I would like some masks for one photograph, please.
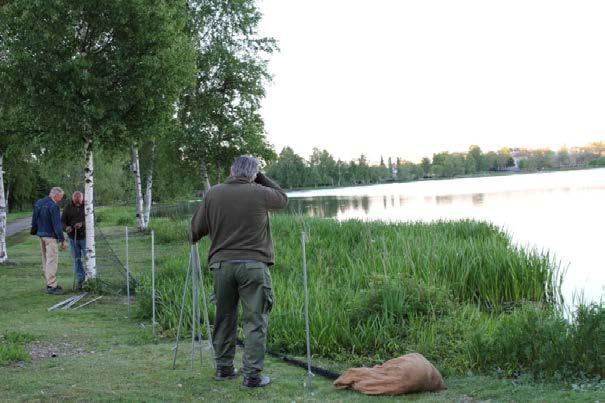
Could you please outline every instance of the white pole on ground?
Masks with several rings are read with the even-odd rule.
[[[151,234],[151,257],[152,261],[151,262],[152,284],[152,333],[155,338],[156,316],[156,308],[155,285],[155,249],[154,232],[152,229]]]
[[[74,309],[75,310],[90,304],[102,298],[104,296],[100,296],[96,298],[83,304],[78,306],[72,309]]]
[[[308,293],[307,269],[306,258],[306,242],[304,229],[301,233],[302,263],[303,267],[304,295],[304,307],[305,319],[306,339],[307,361],[308,372],[304,384],[307,388],[311,386],[311,381],[314,375],[311,370],[311,360],[310,337],[310,327],[309,322],[308,301],[309,298]]]
[[[128,228],[126,225],[125,230],[125,255],[126,277],[127,294],[128,314],[128,318],[130,318],[130,287],[129,282],[130,278],[129,271],[129,251]]]

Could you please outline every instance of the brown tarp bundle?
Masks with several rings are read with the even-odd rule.
[[[396,395],[415,392],[428,391],[439,391],[447,388],[439,371],[423,356],[417,353],[412,353],[391,360],[371,368],[350,368],[334,382],[335,387],[339,389],[351,388],[367,395]]]

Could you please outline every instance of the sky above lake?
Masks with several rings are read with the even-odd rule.
[[[286,144],[307,158],[313,147],[329,150],[336,158],[348,160],[365,153],[372,162],[381,157],[400,157],[416,162],[423,156],[442,151],[466,151],[472,143],[487,151],[509,146],[558,148],[605,140],[605,1],[461,0],[452,1],[354,0],[260,0],[259,5],[264,16],[260,33],[276,37],[281,51],[273,55],[269,67],[274,80],[268,87],[262,110],[268,139],[280,151]]]

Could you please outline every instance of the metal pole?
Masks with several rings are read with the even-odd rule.
[[[308,308],[308,298],[309,300],[308,291],[307,271],[306,258],[306,245],[305,234],[304,229],[301,233],[302,261],[303,269],[304,293],[304,305],[305,319],[306,339],[307,361],[308,373],[305,382],[305,387],[311,387],[311,380],[314,375],[311,370],[311,360],[310,337],[309,315]]]
[[[193,368],[194,357],[195,353],[195,338],[197,329],[199,325],[199,322],[196,323],[197,315],[197,309],[198,291],[199,281],[197,277],[197,269],[195,265],[195,261],[194,250],[195,246],[192,244],[191,255],[192,265],[193,265],[191,273],[192,287],[192,321],[191,338],[192,342],[191,359],[191,368]]]
[[[190,254],[189,264],[186,276],[185,277],[185,282],[183,288],[183,290],[181,306],[178,325],[177,330],[177,335],[174,350],[173,366],[173,370],[175,369],[179,343],[181,330],[182,326],[183,316],[185,303],[186,295],[188,284],[192,263],[192,258]]]
[[[195,259],[197,264],[197,268],[199,272],[199,275],[201,287],[202,298],[204,313],[204,319],[206,326],[209,348],[211,352],[212,356],[212,364],[214,369],[216,369],[215,355],[213,347],[212,336],[209,319],[207,302],[204,284],[203,279],[203,273],[201,269],[200,257],[199,256],[199,251],[196,244],[195,251]]]
[[[128,233],[128,228],[126,225],[125,230],[125,256],[126,276],[127,294],[128,314],[128,318],[130,318],[130,287],[129,282],[130,278],[129,269],[129,251],[128,246],[129,248]]]
[[[196,253],[197,249],[197,244],[193,245],[192,246],[191,252],[192,256],[192,270],[194,271],[195,291],[195,327],[194,327],[197,340],[200,352],[200,365],[203,366],[203,358],[202,339],[200,318],[201,318],[199,299],[199,292],[200,282],[199,269],[198,271],[199,264]],[[192,351],[192,357],[193,355],[193,349]]]
[[[77,258],[75,255],[75,247],[73,252],[70,250],[70,253],[73,253],[73,265],[74,265],[73,270],[74,273],[73,278],[72,291],[76,291],[76,272],[77,262]],[[77,228],[74,228],[75,233],[74,234],[74,241],[77,246]],[[71,245],[70,244],[70,249],[71,249]]]
[[[156,332],[155,333],[156,326],[156,307],[155,284],[155,249],[154,232],[152,229],[151,234],[151,257],[152,261],[151,262],[152,284],[152,333],[155,338]]]
[[[102,298],[104,296],[100,296],[96,298],[83,304],[78,306],[72,309],[74,309],[75,310],[92,303],[93,302],[94,302]]]

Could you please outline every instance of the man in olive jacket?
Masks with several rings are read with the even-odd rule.
[[[259,161],[249,156],[241,156],[235,160],[231,168],[231,175],[224,183],[214,186],[204,195],[203,200],[192,218],[190,240],[194,244],[207,234],[212,241],[208,255],[209,266],[213,273],[216,302],[216,313],[213,342],[217,367],[215,380],[231,379],[237,376],[237,371],[233,366],[236,344],[238,304],[242,300],[245,343],[243,359],[244,387],[263,387],[270,383],[269,377],[260,375],[263,369],[269,313],[273,304],[272,282],[268,267],[274,264],[274,255],[268,211],[282,209],[287,206],[287,195],[277,184],[259,172]]]

